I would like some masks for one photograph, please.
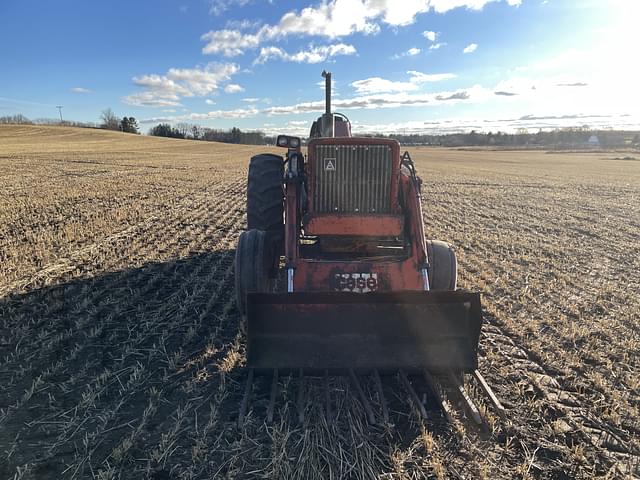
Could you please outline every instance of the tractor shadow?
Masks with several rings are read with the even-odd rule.
[[[188,407],[203,418],[209,413],[209,401],[193,407],[189,400],[195,397],[211,399],[225,387],[232,395],[241,373],[235,366],[243,357],[239,315],[235,307],[233,268],[235,250],[227,249],[75,279],[4,296],[0,303],[0,451],[9,452],[7,461],[0,462],[0,478],[12,478],[19,468],[29,464],[36,478],[64,478],[63,471],[85,454],[82,472],[87,475],[103,461],[110,458],[129,433],[144,418],[144,426],[120,461],[134,458],[148,458],[175,421],[175,412]],[[186,434],[183,440],[187,451],[191,440]],[[144,411],[153,403],[153,413]],[[131,427],[113,428],[125,424]]]
[[[348,451],[353,453],[349,460],[377,476],[383,476],[392,469],[392,458],[384,452],[425,450],[415,445],[422,433],[422,425],[401,401],[389,407],[397,411],[392,428],[368,425],[359,399],[346,378],[331,379],[331,395],[334,420],[327,423],[322,381],[310,379],[305,384],[305,420],[301,423],[296,412],[298,385],[295,378],[282,378],[273,424],[265,423],[265,410],[269,395],[269,379],[264,377],[255,381],[244,427],[238,428],[239,409],[246,383],[244,335],[235,301],[233,262],[235,250],[228,249],[77,279],[0,297],[0,450],[10,453],[6,462],[0,462],[0,478],[10,478],[28,463],[35,478],[64,478],[70,466],[79,465],[78,476],[88,475],[106,463],[119,467],[124,478],[139,477],[142,469],[148,478],[178,478],[159,453],[168,436],[180,425],[169,456],[171,465],[191,465],[194,445],[205,446],[198,478],[217,476],[251,476],[250,472],[261,471],[284,477],[316,469],[341,478],[352,476],[333,460]],[[437,420],[427,426],[445,452],[455,452],[460,446]],[[291,464],[275,470],[271,454],[275,447],[284,451]],[[213,429],[196,440],[194,435],[209,423]],[[374,396],[372,384],[362,386]],[[359,456],[359,448],[367,448],[367,455]],[[317,444],[307,444],[312,437]]]

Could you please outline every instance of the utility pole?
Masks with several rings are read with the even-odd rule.
[[[63,106],[57,106],[55,107],[59,110],[60,120],[61,124],[63,122],[62,111]]]

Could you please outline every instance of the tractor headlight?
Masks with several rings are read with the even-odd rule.
[[[277,145],[281,147],[288,147],[288,137],[284,136],[285,135],[281,135],[277,137]]]
[[[301,144],[301,141],[299,137],[295,137],[284,135],[278,135],[276,142],[277,146],[295,149],[299,148]]]

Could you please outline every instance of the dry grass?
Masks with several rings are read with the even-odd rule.
[[[109,132],[51,127],[0,127],[0,460],[0,478],[523,478],[623,478],[638,473],[640,388],[638,379],[640,262],[640,162],[611,160],[615,154],[560,154],[413,149],[412,154],[424,182],[424,215],[429,236],[453,242],[458,247],[462,286],[483,292],[487,324],[481,342],[481,368],[506,405],[510,421],[500,421],[483,405],[493,429],[488,435],[473,431],[460,417],[451,425],[421,421],[407,407],[402,392],[388,392],[395,428],[368,427],[358,398],[344,379],[332,380],[335,423],[328,423],[322,411],[322,382],[309,381],[306,399],[307,423],[298,425],[295,412],[296,380],[281,378],[282,394],[293,402],[280,402],[274,425],[263,424],[265,397],[257,395],[242,431],[234,425],[242,389],[243,337],[233,299],[233,258],[236,238],[244,226],[244,185],[248,158],[257,148],[131,136]],[[375,401],[373,385],[362,385]]]

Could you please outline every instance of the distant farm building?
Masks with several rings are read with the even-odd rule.
[[[600,144],[600,142],[597,136],[592,134],[588,140],[588,145],[591,146],[599,146]]]

